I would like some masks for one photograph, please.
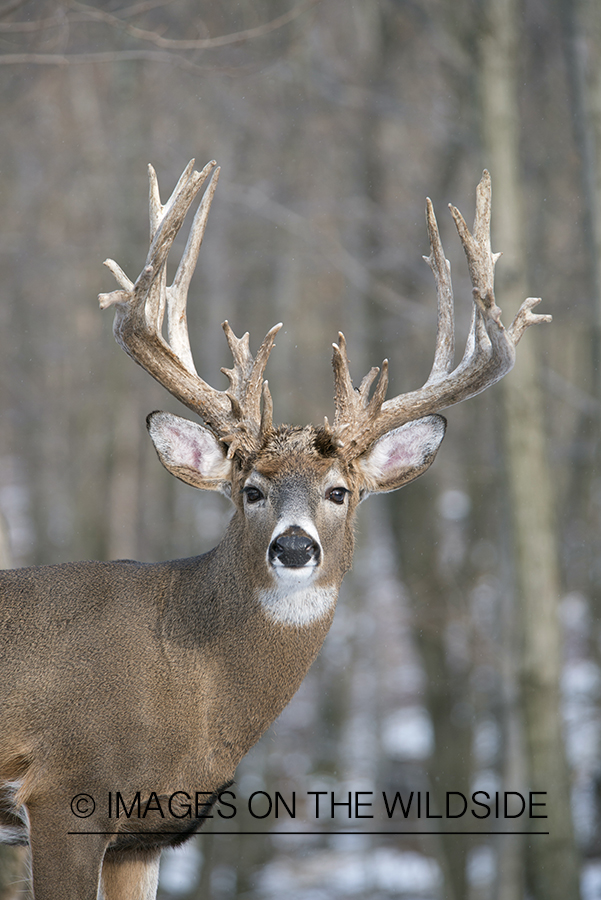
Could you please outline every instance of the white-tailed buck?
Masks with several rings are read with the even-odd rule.
[[[161,411],[150,414],[147,426],[161,461],[170,472],[194,487],[226,493],[236,511],[219,546],[203,556],[156,564],[87,562],[4,571],[0,576],[0,826],[5,840],[30,843],[35,900],[148,900],[155,897],[161,848],[182,842],[199,829],[217,794],[231,783],[237,764],[289,702],[316,656],[330,626],[341,581],[351,565],[355,508],[370,492],[393,491],[425,472],[443,439],[446,421],[436,412],[485,390],[513,367],[516,344],[528,325],[550,319],[530,312],[539,300],[527,298],[509,329],[504,328],[492,289],[496,255],[490,251],[490,178],[486,171],[479,185],[473,236],[456,208],[450,207],[467,257],[473,288],[473,320],[463,360],[454,368],[453,290],[431,203],[427,207],[431,267],[438,291],[438,325],[434,365],[422,389],[386,400],[387,366],[372,369],[356,390],[352,384],[343,335],[334,346],[335,418],[319,427],[273,426],[270,392],[262,377],[279,325],[270,330],[253,359],[247,335],[238,340],[226,321],[223,326],[234,361],[227,391],[214,390],[196,374],[186,328],[186,300],[219,170],[213,161],[198,173],[190,162],[165,206],[161,205],[155,172],[150,168],[151,243],[146,265],[133,284],[114,261],[106,261],[122,289],[99,296],[101,307],[115,306],[115,337],[130,356],[205,422],[203,426]],[[188,210],[208,178],[207,186],[172,286],[166,284],[166,259]],[[161,336],[165,311],[168,319],[168,342]],[[115,809],[117,791],[124,805]]]

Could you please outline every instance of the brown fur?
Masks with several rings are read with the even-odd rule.
[[[259,452],[243,462],[232,460],[229,489],[236,511],[221,543],[205,556],[155,564],[130,562],[84,562],[0,572],[0,824],[14,840],[31,840],[35,900],[96,900],[105,855],[104,889],[105,900],[152,900],[156,887],[156,866],[161,847],[183,841],[203,825],[203,818],[161,817],[152,806],[146,818],[109,817],[107,797],[119,791],[129,804],[139,790],[143,806],[152,796],[164,799],[178,791],[204,792],[206,813],[222,789],[232,782],[237,764],[289,702],[318,652],[330,626],[339,585],[352,562],[354,513],[364,487],[359,474],[342,460],[325,429],[286,427],[270,429]],[[306,620],[277,619],[278,604],[293,596],[293,616],[309,587],[294,595],[296,575],[276,575],[266,553],[281,521],[282,534],[296,522],[318,534],[321,554],[310,583],[317,592],[318,611]],[[218,443],[209,443],[204,432],[198,445],[210,454],[203,470],[192,475],[197,486],[222,489],[223,454]],[[71,810],[71,798],[84,793],[96,798],[96,811],[88,818],[78,818]],[[187,425],[180,419],[178,445],[163,460],[177,475]],[[246,485],[261,484],[265,497],[253,505],[245,494]],[[263,604],[262,596],[276,590],[276,619]],[[331,488],[345,487],[343,505],[327,499]],[[153,429],[159,432],[165,415],[158,414]]]

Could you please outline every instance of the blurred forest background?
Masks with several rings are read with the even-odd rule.
[[[235,794],[335,791],[337,801],[356,791],[430,792],[434,810],[444,809],[445,791],[546,791],[548,820],[458,819],[449,824],[472,835],[444,836],[440,820],[414,817],[349,819],[344,807],[322,823],[301,803],[296,818],[214,820],[213,830],[266,831],[268,835],[206,835],[163,859],[161,898],[339,900],[343,898],[481,900],[601,898],[601,480],[598,469],[601,401],[601,6],[593,0],[136,0],[2,0],[0,12],[0,507],[8,538],[4,563],[20,566],[86,558],[157,560],[203,553],[219,540],[230,514],[226,500],[181,485],[160,466],[145,432],[144,417],[155,408],[184,411],[116,346],[111,313],[98,311],[97,293],[115,288],[101,261],[111,256],[135,279],[147,252],[146,163],[153,162],[166,198],[190,157],[219,160],[222,172],[189,302],[190,334],[199,374],[218,388],[226,384],[218,369],[231,363],[219,324],[227,317],[238,335],[249,329],[254,349],[274,322],[285,321],[268,368],[277,422],[317,423],[332,412],[331,342],[344,330],[356,380],[387,356],[391,363],[391,395],[421,386],[432,362],[436,323],[435,287],[426,263],[425,196],[432,197],[454,277],[459,339],[468,331],[471,301],[465,261],[446,206],[451,201],[472,221],[476,184],[485,165],[493,178],[493,249],[505,251],[497,267],[497,299],[507,325],[526,295],[541,296],[554,324],[527,331],[513,372],[498,386],[447,413],[449,428],[437,461],[424,478],[393,495],[373,498],[359,510],[357,553],[327,642],[295,699],[239,768]],[[13,850],[0,859],[3,898],[19,889]],[[549,835],[494,833],[531,828]]]

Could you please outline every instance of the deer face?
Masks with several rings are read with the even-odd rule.
[[[260,550],[262,558],[254,564],[263,573],[257,595],[269,619],[282,624],[297,626],[307,625],[333,610],[342,578],[351,565],[353,548],[353,520],[358,498],[348,469],[336,458],[320,457],[310,445],[303,453],[293,452],[278,459],[279,466],[274,468],[275,460],[261,454],[250,470],[240,478],[241,513],[244,522],[245,534]],[[306,429],[303,434],[312,445],[313,429]]]
[[[236,480],[235,499],[249,531],[257,539],[263,554],[262,564],[271,588],[296,589],[311,585],[338,584],[350,566],[352,551],[352,521],[358,498],[352,474],[331,443],[319,430],[309,427],[303,429],[283,427],[274,431],[251,464],[244,467]]]
[[[231,526],[238,546],[265,606],[279,609],[290,604],[290,596],[311,593],[318,607],[333,599],[352,560],[354,514],[358,503],[373,491],[390,491],[416,478],[430,465],[444,435],[444,419],[433,415],[398,428],[382,437],[357,459],[347,462],[326,428],[284,426],[271,429],[260,449],[241,463],[236,456],[228,460],[225,447],[205,428],[167,413],[153,413],[149,418],[149,431],[163,465],[180,479],[199,488],[220,491],[230,497],[238,511]]]

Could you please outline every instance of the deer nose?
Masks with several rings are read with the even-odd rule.
[[[272,565],[294,568],[300,568],[311,564],[315,566],[319,563],[321,550],[318,543],[302,529],[296,526],[291,526],[273,540],[269,548],[269,559]]]

